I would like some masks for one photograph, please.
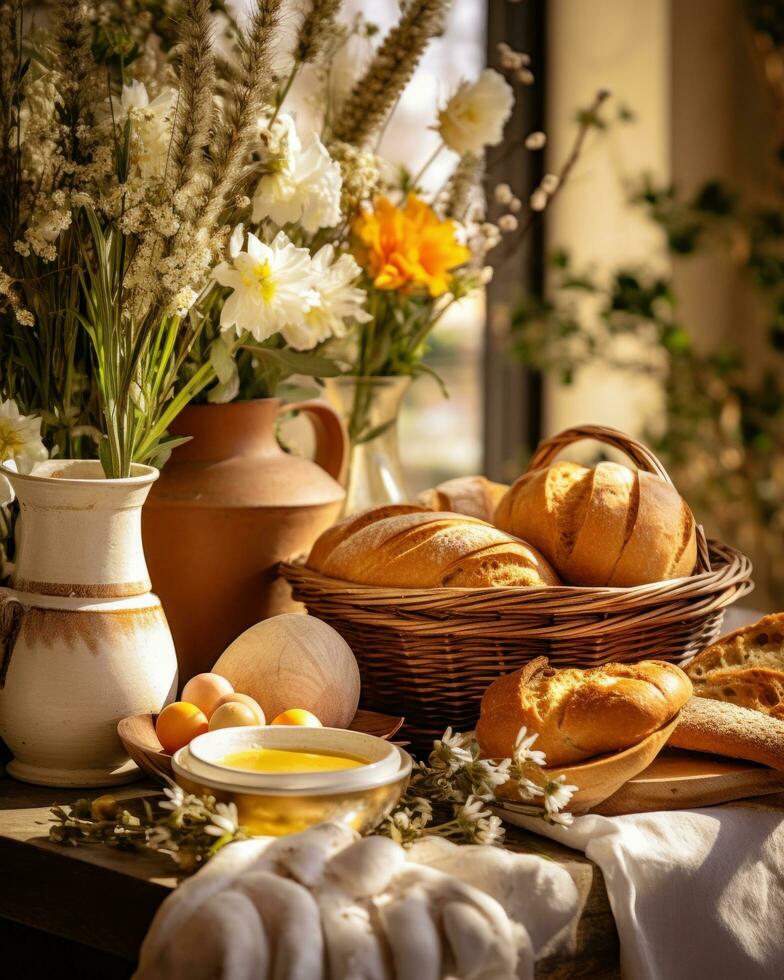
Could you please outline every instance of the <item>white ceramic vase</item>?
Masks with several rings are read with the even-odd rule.
[[[38,464],[30,475],[17,474],[7,463],[0,471],[10,482],[20,503],[16,563],[10,589],[0,589],[0,734],[15,756],[6,768],[12,776],[30,783],[57,786],[104,786],[131,781],[140,774],[124,751],[115,727],[121,718],[135,713],[159,711],[176,694],[177,666],[172,638],[159,599],[152,594],[142,546],[141,509],[158,470],[137,464],[128,479],[104,479],[99,462],[53,460]]]

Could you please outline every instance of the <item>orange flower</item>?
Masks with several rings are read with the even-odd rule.
[[[449,289],[452,270],[468,261],[471,253],[468,248],[458,243],[456,236],[457,226],[452,220],[441,220],[427,204],[412,193],[402,209],[383,196],[375,199],[373,210],[365,211],[354,220],[353,229],[356,240],[355,255],[373,281],[375,287],[382,290],[410,291],[418,287],[425,287],[431,297],[438,297]]]

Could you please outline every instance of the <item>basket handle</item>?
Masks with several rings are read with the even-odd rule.
[[[645,445],[631,436],[615,428],[593,425],[583,425],[566,429],[554,436],[539,443],[528,464],[527,471],[543,468],[551,464],[562,452],[568,446],[576,442],[589,439],[604,443],[624,453],[634,464],[637,468],[660,477],[670,485],[674,485],[665,467],[653,452]],[[708,545],[703,527],[695,521],[698,558],[697,566],[700,571],[711,571]]]

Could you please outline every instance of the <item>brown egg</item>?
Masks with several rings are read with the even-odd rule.
[[[225,703],[234,702],[241,703],[245,705],[255,712],[257,717],[257,724],[262,725],[266,724],[266,720],[264,712],[258,702],[248,695],[239,692],[235,692],[222,696],[216,705],[216,709]]]
[[[215,709],[209,721],[209,731],[226,728],[258,726],[257,713],[250,707],[237,701],[225,703]]]
[[[212,673],[201,673],[191,678],[184,686],[181,700],[195,705],[209,718],[220,700],[224,695],[232,693],[234,689],[231,684],[225,677]]]

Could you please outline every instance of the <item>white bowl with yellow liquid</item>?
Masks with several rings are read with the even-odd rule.
[[[190,792],[213,795],[220,801],[237,803],[240,822],[252,834],[277,835],[296,832],[325,820],[341,820],[363,833],[379,823],[395,804],[407,786],[412,764],[409,754],[388,742],[367,734],[338,729],[270,726],[219,730],[199,736],[173,756],[172,765],[177,782]]]
[[[241,772],[243,784],[260,789],[315,789],[333,785],[339,776],[341,785],[365,785],[378,776],[393,774],[399,767],[399,755],[395,746],[385,740],[363,733],[340,729],[287,726],[259,726],[222,729],[206,733],[193,739],[188,746],[191,772],[209,778],[236,783]]]

